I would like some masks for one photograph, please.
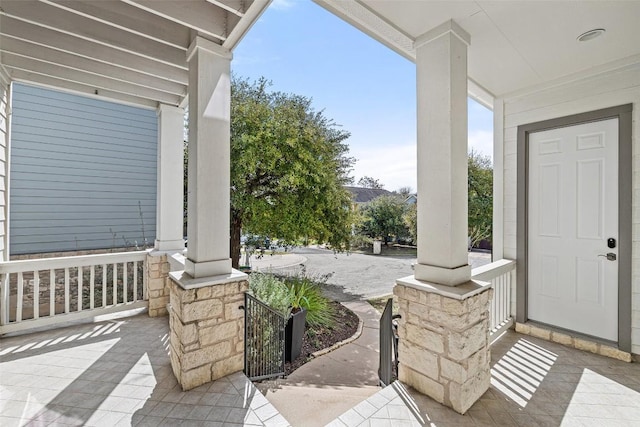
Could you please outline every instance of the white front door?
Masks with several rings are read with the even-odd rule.
[[[618,225],[618,118],[600,121],[529,134],[528,201],[528,319],[616,342],[618,341],[618,262],[612,258],[617,255]],[[615,248],[608,248],[608,239],[615,239]]]

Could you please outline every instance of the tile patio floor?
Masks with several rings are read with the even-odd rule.
[[[492,377],[490,390],[463,416],[396,382],[347,412],[329,425],[333,427],[352,426],[428,426],[432,427],[463,426],[585,426],[611,427],[616,426],[640,427],[640,364],[623,362],[565,347],[560,345],[509,331],[492,345]]]
[[[105,322],[77,326],[3,339],[0,343],[0,426],[84,425],[93,426],[242,426],[288,426],[287,422],[241,372],[187,392],[182,392],[172,373],[168,353],[168,317],[150,319],[145,313],[137,316]]]
[[[180,390],[172,374],[168,354],[168,318],[151,319],[144,314],[135,317],[72,327],[2,339],[0,343],[0,426],[43,425],[156,425],[184,426],[289,425],[286,421],[258,390],[250,384],[242,374],[237,374],[185,393]],[[492,348],[492,387],[464,417],[397,383],[381,391],[341,416],[333,425],[395,426],[422,425],[433,427],[456,426],[565,426],[640,426],[640,364],[629,364],[572,349],[508,331]]]

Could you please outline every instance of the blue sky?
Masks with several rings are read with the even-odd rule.
[[[275,0],[235,49],[232,69],[237,75],[254,79],[263,76],[272,81],[274,90],[296,93],[312,98],[314,109],[324,111],[326,115],[352,134],[348,142],[350,155],[358,159],[351,174],[356,180],[365,175],[378,179],[391,191],[407,185],[416,191],[416,120],[415,65],[309,0]],[[469,146],[491,157],[492,151],[492,112],[470,99],[469,106]]]

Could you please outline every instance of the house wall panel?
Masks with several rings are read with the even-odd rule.
[[[13,97],[10,198],[10,254],[15,255],[35,253],[117,248],[128,246],[142,246],[145,241],[152,245],[155,238],[156,204],[157,118],[155,111],[143,109],[22,84],[14,84]]]
[[[638,147],[640,131],[640,63],[635,63],[616,70],[566,83],[550,85],[531,93],[504,98],[504,127],[503,131],[504,149],[504,171],[505,181],[517,179],[516,170],[517,126],[526,124],[625,104],[633,103],[633,127],[632,131],[633,161],[633,204],[632,285],[632,352],[640,355],[640,184],[640,151]],[[504,245],[505,257],[511,258],[516,256],[516,235],[506,230],[515,230],[517,218],[511,213],[516,204],[517,193],[505,190],[503,205],[505,222]]]

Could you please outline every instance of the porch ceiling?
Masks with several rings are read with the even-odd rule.
[[[0,68],[13,80],[27,81],[84,93],[95,94],[131,103],[153,107],[160,103],[179,105],[187,95],[188,73],[186,54],[193,37],[199,35],[228,49],[232,50],[270,2],[270,0],[104,0],[88,1],[66,0],[2,0],[0,7]]]
[[[323,7],[410,59],[415,60],[414,39],[452,18],[471,35],[471,45],[468,51],[468,67],[470,79],[485,89],[493,96],[500,96],[534,87],[546,82],[598,67],[605,67],[640,60],[640,1],[462,1],[314,0]],[[594,28],[606,28],[605,36],[586,42],[577,42],[577,36]]]

